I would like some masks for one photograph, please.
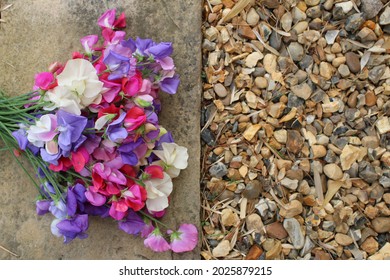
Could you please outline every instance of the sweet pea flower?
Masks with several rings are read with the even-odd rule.
[[[136,106],[127,111],[124,121],[124,126],[126,130],[130,132],[135,130],[145,123],[147,118],[144,109]]]
[[[168,174],[164,172],[164,176],[163,179],[151,179],[144,181],[145,187],[147,194],[146,206],[149,211],[157,212],[163,210],[169,206],[168,197],[172,191],[173,186],[171,178]]]
[[[180,83],[180,80],[178,75],[173,75],[175,76],[171,77],[162,78],[159,83],[161,90],[169,94],[175,94],[177,91],[178,87]]]
[[[146,225],[142,218],[135,212],[131,210],[129,210],[127,215],[125,219],[123,221],[119,222],[119,229],[129,234],[131,234],[135,235],[141,232]]]
[[[36,202],[36,211],[38,215],[43,215],[49,212],[50,205],[52,201],[50,200],[39,200],[37,201]]]
[[[155,228],[152,233],[150,233],[148,237],[144,240],[144,245],[148,248],[149,248],[155,252],[162,252],[166,251],[170,249],[170,246],[166,240],[165,240],[160,231],[159,228]]]
[[[100,81],[96,70],[90,62],[84,59],[72,59],[67,62],[63,71],[57,77],[58,86],[52,90],[47,92],[45,99],[52,102],[54,105],[47,107],[51,109],[61,108],[69,112],[80,115],[80,110],[92,104],[96,104],[100,103],[102,97],[101,94],[103,87],[103,83]]]
[[[136,95],[141,90],[143,82],[142,77],[142,75],[138,70],[135,75],[130,78],[126,78],[122,80],[122,89],[125,95],[131,97]]]
[[[178,253],[186,252],[188,251],[192,251],[196,246],[198,242],[198,232],[196,227],[192,224],[182,224],[177,231],[173,232],[169,231],[171,241],[170,246],[173,252]]]
[[[80,41],[87,55],[92,55],[94,51],[94,50],[93,46],[97,43],[99,39],[97,35],[89,35],[84,37],[80,40]]]
[[[110,75],[108,76],[108,80],[113,80],[132,76],[135,74],[135,70],[136,62],[135,58],[130,58],[122,55],[110,50],[108,54],[104,57],[103,61],[106,65],[108,70],[110,71]]]
[[[124,28],[126,25],[125,14],[123,13],[116,19],[115,15],[116,13],[116,9],[111,9],[109,10],[108,10],[99,17],[98,21],[98,25],[103,28],[107,28],[111,29],[118,28]]]
[[[55,227],[59,230],[55,233],[57,233],[57,237],[59,235],[64,237],[64,243],[68,243],[74,239],[77,238],[84,239],[88,236],[85,232],[87,231],[89,226],[88,221],[88,217],[87,213],[82,215],[76,215],[73,217],[69,219],[64,219],[59,221],[55,223]]]
[[[55,136],[59,133],[57,129],[57,116],[52,114],[48,114],[41,116],[39,120],[37,121],[36,121],[35,125],[31,125],[27,131],[27,137],[28,141],[37,147],[43,147],[45,143],[50,141],[54,139]]]
[[[188,162],[188,155],[187,148],[180,146],[175,143],[167,143],[165,142],[161,144],[163,150],[154,150],[153,152],[157,157],[161,159],[161,161],[155,163],[157,164],[161,163],[164,168],[165,172],[166,172],[173,178],[177,177],[182,169],[187,168]]]
[[[171,55],[173,51],[172,44],[173,43],[167,42],[161,42],[152,46],[147,49],[147,53],[148,53],[154,56],[154,58],[158,59],[162,59]]]
[[[134,184],[134,185],[130,187],[125,191],[122,193],[122,197],[124,198],[127,205],[127,206],[135,211],[139,211],[140,210],[144,207],[146,198],[147,198],[147,194],[146,190],[142,187],[136,184]]]
[[[44,90],[48,90],[52,87],[55,86],[54,81],[54,75],[50,72],[42,72],[35,75],[35,79],[34,90],[39,88],[40,89]]]

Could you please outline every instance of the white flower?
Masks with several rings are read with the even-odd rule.
[[[43,147],[45,143],[51,141],[58,134],[57,127],[57,119],[55,115],[51,114],[46,114],[48,115],[43,115],[40,119],[36,121],[35,125],[31,125],[27,131],[26,132],[28,141],[37,147]]]
[[[172,191],[173,187],[171,178],[168,174],[164,172],[164,176],[163,179],[152,179],[145,181],[145,188],[147,192],[147,196],[146,205],[148,210],[156,212],[161,211],[168,207],[169,205],[168,201],[168,197]]]
[[[188,162],[188,157],[189,159],[187,148],[180,146],[175,143],[168,143],[164,142],[162,145],[163,150],[154,150],[153,153],[158,157],[159,157],[164,164],[163,166],[165,171],[173,178],[177,177],[182,169],[187,168]]]
[[[61,108],[68,112],[80,114],[80,110],[92,104],[96,104],[100,103],[102,97],[101,95],[103,88],[103,83],[100,81],[96,70],[90,62],[84,59],[74,59],[68,61],[63,71],[57,77],[58,86],[55,88],[47,92],[46,99],[54,103],[54,105],[47,107],[50,109]]]

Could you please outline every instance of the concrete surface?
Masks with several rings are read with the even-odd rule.
[[[11,8],[1,14],[1,18],[7,23],[0,23],[0,87],[11,96],[29,91],[33,84],[33,77],[36,72],[46,71],[48,65],[55,61],[66,61],[74,50],[82,50],[78,39],[89,34],[99,34],[99,29],[95,22],[106,9],[105,2],[111,7],[126,13],[128,26],[126,30],[130,36],[149,37],[159,41],[174,41],[174,58],[182,80],[178,96],[163,96],[163,110],[161,123],[174,134],[176,142],[189,148],[190,159],[188,168],[174,181],[174,190],[171,204],[164,221],[174,227],[182,222],[191,222],[199,225],[199,171],[200,155],[199,128],[201,85],[200,81],[201,59],[200,55],[201,35],[200,31],[201,19],[201,1],[165,0],[91,0],[1,0],[2,6],[13,4]],[[34,199],[37,191],[8,153],[2,152],[0,156],[0,245],[17,254],[18,257],[13,256],[0,248],[0,259],[199,259],[199,250],[183,254],[162,253],[158,254],[144,248],[141,238],[130,236],[119,230],[116,223],[109,219],[91,218],[88,239],[75,241],[65,246],[60,239],[53,236],[50,231],[51,215],[39,217],[35,214]]]

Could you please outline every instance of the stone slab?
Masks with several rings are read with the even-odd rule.
[[[200,153],[199,126],[201,87],[200,75],[201,67],[201,1],[163,0],[87,0],[1,0],[2,6],[13,4],[11,8],[1,13],[1,18],[7,22],[0,24],[0,88],[11,96],[27,92],[32,88],[34,73],[46,70],[50,63],[56,61],[66,61],[74,50],[82,50],[78,39],[89,34],[99,34],[99,29],[96,23],[97,18],[106,10],[106,5],[126,13],[128,26],[126,32],[133,37],[149,37],[157,41],[174,41],[174,59],[182,79],[178,94],[174,96],[164,96],[161,122],[167,129],[172,130],[176,142],[189,148],[190,159],[188,168],[174,181],[174,190],[170,206],[164,221],[175,228],[182,222],[199,223],[200,202],[199,187]],[[141,238],[130,236],[119,230],[116,223],[109,219],[91,218],[88,238],[84,240],[75,240],[70,244],[64,245],[61,239],[54,237],[50,231],[51,215],[39,217],[35,214],[34,200],[37,193],[33,185],[8,153],[2,152],[0,156],[0,245],[16,253],[18,258],[0,249],[0,259],[199,259],[199,249],[189,253],[181,254],[164,253],[158,254],[144,248]]]

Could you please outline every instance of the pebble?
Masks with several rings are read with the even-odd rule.
[[[372,255],[377,252],[379,248],[379,244],[378,243],[375,239],[374,237],[370,236],[362,243],[360,247],[366,252],[370,255]]]
[[[345,78],[349,76],[351,74],[350,71],[349,67],[347,65],[343,64],[341,64],[338,68],[338,72],[340,73],[341,77]]]
[[[250,215],[246,217],[246,227],[248,231],[252,231],[256,233],[260,233],[263,232],[264,228],[264,226],[260,216],[256,214],[250,214]]]
[[[283,225],[279,222],[275,222],[265,226],[265,228],[266,232],[269,237],[281,240],[286,238],[288,235],[287,231],[284,229]]]
[[[254,52],[252,53],[246,57],[245,61],[245,65],[250,68],[251,68],[255,67],[258,61],[264,57],[265,56],[261,53],[257,52]]]
[[[224,257],[228,255],[230,251],[230,242],[227,240],[222,240],[212,251],[213,256],[217,258],[220,257]]]
[[[291,218],[302,213],[303,209],[302,203],[297,200],[292,200],[283,207],[280,209],[279,214],[283,217],[287,218]]]
[[[260,17],[260,16],[256,11],[255,9],[251,8],[248,13],[247,16],[247,23],[251,26],[256,26],[258,24]]]
[[[301,149],[303,145],[304,144],[303,139],[299,132],[294,130],[288,130],[287,133],[287,144],[286,142],[287,150],[288,150],[293,153],[296,154],[301,151]]]
[[[390,24],[390,7],[388,6],[387,6],[379,18],[379,23],[382,25],[386,25]]]
[[[290,54],[292,59],[295,61],[300,61],[303,59],[304,55],[304,51],[302,45],[297,42],[292,42],[288,47],[289,54]]]
[[[312,90],[310,86],[306,83],[303,83],[292,87],[291,89],[294,94],[299,97],[305,100],[309,99],[312,93]]]
[[[210,167],[209,172],[212,177],[221,178],[226,175],[227,175],[228,171],[226,165],[220,162],[219,162],[214,165]]]
[[[259,198],[260,195],[263,190],[263,186],[261,182],[256,180],[248,183],[242,193],[245,198],[250,199],[254,199]]]
[[[292,26],[293,18],[290,12],[286,12],[282,17],[280,21],[281,21],[281,25],[284,31],[288,32],[290,31]]]
[[[343,173],[341,169],[337,164],[332,163],[324,166],[323,169],[324,172],[327,177],[333,180],[338,180],[342,179],[343,175]]]
[[[279,182],[282,184],[282,185],[291,190],[295,190],[299,187],[298,186],[299,181],[295,179],[296,180],[292,180],[286,177],[284,178]]]
[[[330,80],[332,78],[334,70],[330,63],[325,62],[321,62],[320,65],[320,75],[326,79],[326,80]]]
[[[378,14],[383,7],[383,2],[382,4],[381,0],[361,0],[361,7],[362,11],[364,14],[366,19],[370,19],[373,18],[378,15]]]
[[[390,122],[389,117],[385,116],[387,117],[381,117],[376,123],[376,127],[379,133],[382,134],[386,134],[384,133],[390,132]]]
[[[359,73],[360,71],[360,60],[359,56],[355,53],[351,52],[349,52],[345,54],[347,66],[348,66],[350,71],[355,74]]]
[[[363,15],[363,13],[357,13],[348,17],[345,23],[345,30],[352,33],[355,33],[364,22],[365,21]]]
[[[388,217],[378,217],[371,221],[371,224],[374,230],[378,233],[383,233],[390,232],[390,218]]]
[[[287,232],[295,249],[299,249],[303,248],[305,242],[305,238],[300,225],[298,221],[294,218],[285,218],[283,222],[283,226]]]
[[[218,83],[214,85],[214,90],[217,95],[222,98],[226,97],[227,95],[227,91],[226,89],[222,84]]]
[[[258,245],[254,244],[249,250],[248,254],[246,255],[245,260],[259,260],[264,251]]]
[[[255,80],[255,82],[256,86],[260,89],[266,89],[268,86],[268,80],[266,78],[262,77],[257,77]]]
[[[237,214],[230,209],[228,208],[222,210],[221,221],[223,225],[228,227],[231,226],[236,226],[239,224],[240,220]]]
[[[353,239],[349,236],[344,234],[338,233],[335,236],[335,240],[338,244],[343,246],[347,246],[353,243]]]

